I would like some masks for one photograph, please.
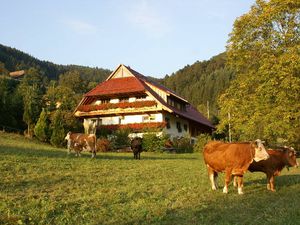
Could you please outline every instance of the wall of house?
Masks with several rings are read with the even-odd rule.
[[[162,90],[147,82],[147,85],[154,91],[166,102],[167,100],[167,94],[166,92]]]
[[[92,129],[90,127],[101,125],[107,125],[128,124],[139,123],[158,122],[162,122],[164,121],[162,113],[156,113],[152,114],[147,114],[133,115],[117,116],[107,117],[103,117],[85,118],[84,120],[84,124],[85,132],[87,133],[91,133],[88,131]]]
[[[189,123],[187,120],[180,117],[176,117],[175,115],[168,113],[164,113],[163,116],[163,120],[166,121],[167,121],[167,117],[169,119],[169,123],[170,127],[168,129],[167,126],[164,130],[166,133],[170,135],[171,139],[181,137],[187,136],[190,134],[189,127]],[[178,130],[177,123],[178,123],[179,123],[181,127],[181,132],[179,128]]]

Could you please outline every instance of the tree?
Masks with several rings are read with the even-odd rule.
[[[55,146],[58,147],[62,146],[64,141],[65,134],[64,125],[64,119],[61,110],[57,110],[54,114],[52,120],[51,126],[52,134],[50,139],[50,143]]]
[[[255,4],[250,11],[236,20],[227,47],[228,65],[236,71],[237,77],[231,85],[219,99],[219,103],[221,108],[221,123],[218,129],[222,131],[230,122],[233,138],[239,140],[259,138],[265,139],[272,143],[276,143],[279,139],[285,140],[289,143],[300,143],[299,135],[300,127],[300,57],[299,53],[300,47],[300,2],[297,0],[257,0]],[[228,112],[231,116],[229,121]]]
[[[23,119],[24,121],[27,125],[27,133],[28,137],[32,137],[33,135],[33,131],[34,125],[37,121],[39,117],[41,106],[41,98],[38,94],[38,89],[36,85],[32,85],[34,86],[29,86],[26,90],[26,92],[24,96],[23,95],[24,110]]]
[[[46,108],[43,108],[39,118],[35,126],[34,131],[35,136],[41,141],[46,142],[48,139],[49,141],[49,121],[47,113],[45,109]]]
[[[59,85],[65,87],[69,88],[72,91],[76,93],[83,93],[86,91],[86,87],[85,83],[77,70],[73,71],[69,71],[59,76]]]
[[[30,138],[31,137],[33,136],[33,132],[34,126],[38,119],[42,108],[42,99],[45,89],[45,81],[43,77],[36,68],[32,68],[28,70],[28,71],[18,87],[18,91],[22,97],[23,99],[24,110],[23,117],[24,122],[27,124],[27,134]]]

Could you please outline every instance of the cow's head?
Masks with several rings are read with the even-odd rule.
[[[266,150],[263,144],[264,142],[259,139],[257,139],[256,141],[255,139],[254,145],[255,151],[254,160],[258,162],[258,161],[265,160],[269,158],[269,155]]]
[[[69,131],[66,136],[65,139],[65,140],[69,140],[70,139],[71,131]]]
[[[288,167],[298,167],[299,165],[297,161],[297,153],[293,147],[289,147],[285,146],[283,147],[284,151],[284,157],[286,161],[287,162],[285,162]]]

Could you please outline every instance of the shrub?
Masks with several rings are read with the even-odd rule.
[[[166,142],[169,138],[169,136],[163,133],[162,135],[158,136],[156,135],[158,134],[151,132],[153,133],[148,132],[150,133],[144,133],[143,138],[143,145],[142,143],[143,149],[144,151],[155,152],[162,152],[163,150],[163,148]]]
[[[39,118],[35,126],[34,131],[35,136],[41,141],[45,142],[49,140],[49,121],[47,113],[44,108],[43,108]]]
[[[208,134],[201,134],[197,137],[197,141],[196,143],[193,147],[194,152],[202,152],[205,145],[210,141],[211,141],[211,136]]]
[[[51,124],[52,132],[52,134],[50,139],[50,143],[55,146],[58,147],[62,146],[64,142],[65,132],[64,127],[64,123],[63,116],[60,110],[57,110],[53,116],[53,120]]]
[[[110,147],[110,141],[108,139],[104,138],[100,138],[98,139],[97,140],[96,147],[96,151],[99,152],[105,152],[109,151]]]
[[[174,139],[173,143],[177,153],[192,153],[193,151],[193,145],[191,143],[191,139],[188,137],[181,137],[183,138],[175,139]]]
[[[118,129],[112,134],[111,145],[113,149],[120,149],[125,148],[129,146],[130,146],[130,140],[128,136],[130,132],[130,130],[128,129]]]

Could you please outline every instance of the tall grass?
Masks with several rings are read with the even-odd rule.
[[[77,159],[74,155],[67,155],[66,149],[60,149],[29,140],[13,134],[0,133],[0,224],[134,224],[299,224],[300,218],[300,174],[299,169],[284,170],[281,176],[276,179],[277,193],[271,193],[266,190],[265,175],[261,173],[247,173],[245,177],[245,187],[243,196],[239,196],[231,185],[228,195],[222,194],[222,190],[211,191],[201,153],[187,154],[173,154],[141,153],[141,160],[133,160],[133,155],[129,153],[104,153],[98,154],[96,159],[91,159],[88,153]],[[219,183],[222,187],[223,178],[221,174]]]

